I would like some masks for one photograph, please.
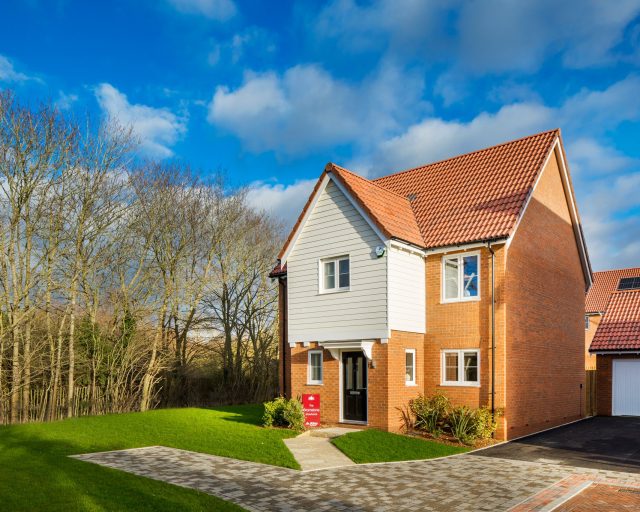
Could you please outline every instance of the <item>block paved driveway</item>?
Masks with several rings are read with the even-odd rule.
[[[489,449],[475,452],[476,456],[535,462],[552,463],[566,466],[640,473],[640,417],[595,417],[509,443],[499,445]]]
[[[79,455],[75,458],[205,492],[236,503],[248,510],[257,511],[412,511],[493,511],[508,510],[548,487],[576,474],[590,473],[593,480],[615,477],[618,484],[640,486],[640,475],[604,471],[467,454],[435,460],[349,466],[342,468],[303,472],[261,464],[164,447],[149,447],[137,449]],[[517,510],[542,510],[530,504]]]

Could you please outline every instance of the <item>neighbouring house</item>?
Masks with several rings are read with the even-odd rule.
[[[445,393],[454,404],[502,409],[497,438],[512,438],[581,418],[584,410],[584,295],[591,283],[591,270],[559,129],[553,130],[464,155],[371,180],[330,163],[325,168],[279,256],[271,275],[280,281],[280,388],[285,395],[320,394],[322,423],[358,423],[389,430],[401,429],[400,409],[419,394]]]
[[[640,416],[640,268],[628,268],[594,273],[594,283],[587,295],[586,305],[587,321],[595,325],[587,330],[587,339],[592,330],[589,350],[592,357],[596,357],[597,379],[597,414],[602,415],[625,415]]]
[[[617,290],[621,279],[627,279],[640,276],[640,267],[593,272],[593,284],[586,294],[585,307],[585,370],[596,370],[597,364],[596,355],[589,350],[596,331],[601,321],[612,294]]]

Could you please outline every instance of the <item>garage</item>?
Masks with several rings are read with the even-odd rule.
[[[612,401],[612,415],[617,416],[640,416],[640,359],[613,359],[613,378]]]

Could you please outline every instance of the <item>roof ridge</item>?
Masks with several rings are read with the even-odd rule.
[[[624,271],[629,270],[640,270],[640,266],[636,267],[627,267],[615,269],[611,269],[596,271],[594,271],[594,274],[598,274],[611,273]]]
[[[406,173],[419,170],[449,161],[495,149],[504,146],[523,141],[532,138],[556,132],[560,135],[560,128],[555,128],[553,129],[544,131],[493,145],[488,147],[475,150],[469,152],[454,156],[402,170],[398,171],[376,178],[373,180],[368,180],[373,182]]]
[[[328,167],[330,165],[340,170],[348,173],[384,191],[392,194],[401,199],[408,201],[411,206],[413,211],[413,205],[412,207],[411,202],[407,197],[400,194],[392,190],[377,183],[373,180],[364,177],[359,174],[349,170],[332,162],[329,162]]]

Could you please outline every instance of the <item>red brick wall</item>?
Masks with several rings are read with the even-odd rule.
[[[506,416],[509,439],[575,420],[583,415],[584,407],[583,388],[585,383],[584,356],[584,311],[585,281],[556,159],[552,157],[546,167],[516,234],[508,250],[506,266],[507,341],[507,399]]]
[[[424,336],[420,334],[394,331],[387,344],[376,341],[373,346],[372,356],[375,368],[369,363],[367,387],[368,426],[395,431],[399,431],[402,425],[400,408],[421,392],[423,388],[423,377],[422,373]],[[288,349],[291,362],[291,374],[292,396],[297,397],[305,393],[320,393],[321,405],[321,423],[326,424],[337,424],[340,418],[339,361],[334,359],[328,350],[323,350],[323,385],[307,385],[308,357],[308,350],[318,349],[317,343],[312,343],[306,348],[300,344]],[[405,350],[408,348],[416,349],[416,386],[406,386],[405,381]]]
[[[612,396],[613,374],[613,359],[638,359],[638,355],[597,355],[597,414],[603,416],[610,416],[612,413]]]
[[[491,405],[491,252],[483,247],[480,251],[480,301],[442,303],[441,295],[442,255],[429,255],[426,260],[427,318],[427,328],[424,365],[424,394],[429,395],[441,393],[449,397],[454,405],[467,405],[474,408]],[[454,386],[441,386],[441,352],[445,349],[480,349],[480,387]],[[504,246],[494,246],[496,281],[495,291],[496,311],[496,390],[495,404],[496,408],[504,408],[504,339],[505,324],[503,288],[504,272]],[[503,429],[501,419],[497,437],[502,439]]]

